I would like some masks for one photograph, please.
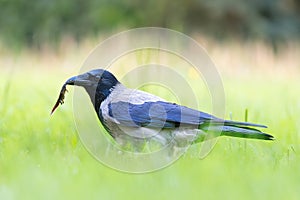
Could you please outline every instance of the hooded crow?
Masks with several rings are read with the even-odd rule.
[[[108,71],[101,69],[95,69],[77,76],[72,77],[66,81],[62,88],[58,99],[52,110],[51,115],[59,105],[63,103],[66,86],[71,85],[80,86],[84,88],[88,94],[98,117],[100,121],[109,134],[120,144],[123,145],[130,141],[146,141],[153,140],[165,145],[172,141],[176,146],[181,147],[190,144],[200,142],[208,138],[220,136],[231,136],[235,137],[268,140],[273,140],[273,136],[262,132],[257,128],[266,128],[266,126],[258,124],[220,119],[212,115],[174,103],[169,102],[155,95],[138,90],[128,88],[118,81],[116,77]]]

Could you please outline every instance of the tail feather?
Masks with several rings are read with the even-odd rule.
[[[249,126],[254,127],[267,128],[267,126],[259,124],[252,123],[248,122],[240,122],[228,120],[225,120],[224,123],[224,125],[228,125],[233,126],[231,125],[236,126],[247,126],[247,127]]]
[[[260,131],[256,129],[247,127],[229,126],[228,127],[227,125],[222,127],[222,131],[221,135],[236,137],[247,138],[257,139],[268,140],[273,140],[274,138],[273,136]]]
[[[211,132],[212,133],[217,133],[221,135],[234,137],[247,138],[256,139],[269,140],[273,140],[274,138],[273,136],[263,132],[255,128],[249,127],[246,126],[253,126],[253,124],[249,123],[229,121],[227,121],[223,126],[221,125],[216,125],[212,124],[209,126],[201,127],[202,130]],[[266,127],[262,125],[261,125],[256,126],[259,127]]]

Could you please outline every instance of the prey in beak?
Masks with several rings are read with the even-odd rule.
[[[62,87],[58,98],[54,106],[51,111],[51,114],[50,115],[54,114],[53,113],[59,105],[60,103],[62,106],[63,102],[64,104],[65,92],[67,92],[66,86],[69,85],[75,85],[75,81],[77,77],[78,76],[75,76],[67,80],[63,86]]]
[[[71,78],[66,81],[62,87],[57,101],[52,110],[51,115],[56,109],[59,105],[64,103],[65,93],[67,91],[66,86],[69,85],[81,86],[82,87],[86,90],[90,97],[93,103],[94,103],[95,99],[95,95],[97,96],[97,100],[100,101],[104,100],[109,94],[110,93],[110,89],[114,87],[115,85],[119,83],[117,79],[110,72],[100,69],[95,69]],[[96,93],[96,89],[98,86],[99,90],[97,94]]]

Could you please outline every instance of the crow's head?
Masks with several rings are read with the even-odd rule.
[[[80,75],[72,77],[66,81],[66,85],[75,85],[84,87],[84,88],[90,96],[93,103],[97,103],[94,101],[100,101],[102,102],[110,93],[114,86],[116,86],[119,82],[113,74],[105,70],[101,69],[95,69]]]
[[[66,85],[72,85],[81,86],[85,88],[86,90],[91,89],[95,89],[98,87],[105,90],[106,89],[110,89],[116,85],[118,83],[119,83],[115,76],[111,73],[105,70],[101,69],[96,69],[90,71],[71,78],[66,81]]]
[[[62,104],[64,99],[64,94],[66,90],[66,85],[74,85],[83,87],[86,90],[90,97],[95,107],[99,106],[100,103],[109,95],[112,90],[119,82],[113,74],[105,70],[101,69],[96,69],[90,71],[71,78],[66,81],[62,88],[58,99],[51,113],[52,114],[59,104]]]

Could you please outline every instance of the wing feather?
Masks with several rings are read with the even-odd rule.
[[[128,126],[135,126],[144,127],[144,126],[156,128],[174,128],[180,125],[193,125],[198,126],[203,123],[211,120],[220,121],[215,117],[206,113],[202,112],[179,105],[174,103],[170,103],[161,101],[151,102],[146,102],[142,104],[133,104],[126,102],[120,101],[118,102],[111,103],[108,105],[109,111],[109,115],[117,120],[122,124]]]
[[[142,104],[134,104],[122,101],[110,103],[108,105],[109,115],[114,118],[123,125],[133,127],[139,127],[160,128],[175,128],[181,125],[198,127],[202,124],[220,125],[235,126],[256,127],[267,128],[263,125],[244,122],[239,122],[227,120],[223,120],[206,113],[173,103],[165,102],[163,101],[145,102]]]

